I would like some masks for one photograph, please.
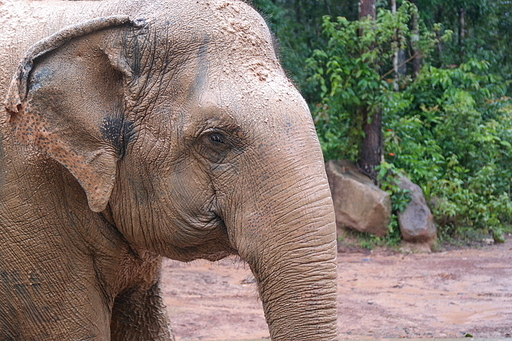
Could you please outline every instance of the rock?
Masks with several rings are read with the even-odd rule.
[[[399,180],[398,185],[400,188],[409,190],[411,193],[411,200],[404,211],[397,214],[402,237],[405,242],[424,243],[432,244],[436,239],[437,231],[433,219],[433,217],[424,197],[422,190],[419,186],[413,183],[403,175]]]
[[[349,162],[344,160],[332,160],[327,162],[326,169],[335,209],[337,228],[347,227],[362,232],[366,232],[381,237],[386,235],[391,216],[391,203],[389,194],[383,191],[373,184],[372,180],[359,172],[356,166]]]

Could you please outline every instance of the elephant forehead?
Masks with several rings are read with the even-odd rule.
[[[212,56],[209,61],[212,63],[221,59],[230,60],[239,65],[247,65],[247,60],[252,58],[251,69],[260,69],[260,76],[265,77],[261,69],[280,69],[279,63],[273,47],[271,34],[264,20],[254,9],[244,2],[236,0],[187,0],[173,3],[172,6],[178,6],[169,12],[160,11],[163,15],[155,18],[157,27],[156,31],[159,38],[172,40],[172,44],[164,44],[178,51],[191,51],[198,48]],[[162,31],[169,31],[169,36],[158,35]],[[207,49],[202,48],[204,44],[208,45]]]
[[[250,93],[263,96],[268,98],[279,93],[287,95],[295,90],[286,77],[280,65],[273,46],[271,33],[262,17],[252,8],[244,2],[229,0],[208,0],[203,2],[203,5],[210,8],[213,17],[212,32],[209,33],[211,37],[211,43],[206,50],[210,64],[213,68],[212,72],[222,72],[216,76],[224,83],[241,90],[240,95],[246,96]]]
[[[276,61],[272,46],[272,37],[264,20],[257,12],[245,3],[226,0],[216,0],[212,14],[214,21],[214,34],[218,35],[224,39],[220,39],[220,43],[231,43],[231,48],[245,55],[253,55],[262,54],[267,56]]]

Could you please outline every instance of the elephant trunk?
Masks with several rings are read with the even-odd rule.
[[[306,216],[292,224],[288,223],[285,229],[292,231],[289,236],[282,235],[278,237],[282,241],[273,247],[279,250],[269,252],[273,254],[279,254],[278,258],[272,261],[256,262],[251,267],[259,283],[260,296],[262,300],[272,340],[335,340],[337,331],[336,298],[336,252],[335,239],[332,234],[331,224]]]
[[[272,340],[337,340],[336,285],[336,235],[333,209],[328,185],[323,167],[323,162],[319,162],[316,167],[294,167],[293,184],[283,188],[271,183],[262,190],[270,197],[266,200],[263,194],[253,206],[259,207],[243,218],[243,230],[237,238],[239,253],[249,264],[257,282]]]

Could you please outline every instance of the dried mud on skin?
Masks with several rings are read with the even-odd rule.
[[[341,339],[376,338],[443,338],[462,337],[467,334],[477,338],[499,338],[512,337],[512,237],[505,244],[427,254],[421,253],[406,254],[381,250],[370,252],[355,251],[338,253],[338,324]],[[197,261],[187,264],[169,260],[164,260],[163,277],[163,292],[169,315],[177,340],[235,340],[268,338],[268,333],[255,283],[248,266],[233,257],[215,263]]]

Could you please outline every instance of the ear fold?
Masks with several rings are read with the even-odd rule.
[[[104,210],[108,202],[115,180],[117,160],[123,155],[123,134],[130,125],[123,117],[123,87],[126,70],[116,70],[101,45],[105,42],[105,29],[129,23],[129,18],[124,16],[95,19],[79,25],[66,28],[35,44],[22,60],[12,80],[5,105],[17,137],[23,142],[34,145],[67,168],[79,182],[86,193],[90,209],[98,213]],[[121,56],[116,56],[116,64],[118,64]]]

